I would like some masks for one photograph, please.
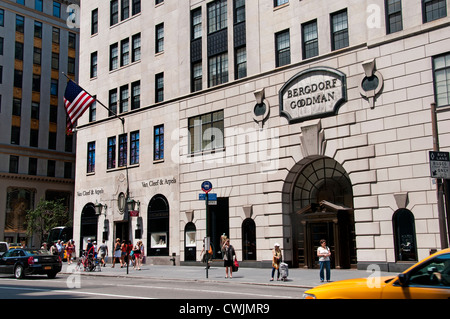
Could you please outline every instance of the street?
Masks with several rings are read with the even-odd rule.
[[[3,275],[0,279],[0,299],[35,299],[39,298],[52,299],[170,299],[275,299],[279,298],[288,299],[300,299],[305,289],[296,287],[266,286],[238,283],[231,280],[227,282],[208,282],[192,280],[184,280],[180,279],[174,280],[148,278],[125,278],[94,276],[83,276],[59,274],[56,279],[50,280],[43,276],[30,276],[23,280],[18,280],[10,276]]]

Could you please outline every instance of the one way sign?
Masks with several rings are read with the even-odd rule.
[[[440,152],[430,151],[429,153],[430,165],[430,173],[432,178],[437,178],[450,179],[450,157],[449,152]]]

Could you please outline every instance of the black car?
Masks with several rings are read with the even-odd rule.
[[[19,279],[23,278],[27,275],[37,274],[41,275],[46,274],[50,279],[55,278],[57,273],[61,271],[62,267],[62,262],[59,256],[50,254],[47,250],[39,249],[12,249],[2,255],[0,259],[0,273],[10,274],[14,274],[15,278]]]

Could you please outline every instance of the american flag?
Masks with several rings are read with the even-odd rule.
[[[68,132],[73,132],[73,127],[78,118],[82,116],[85,111],[90,107],[95,100],[91,95],[86,92],[79,86],[75,83],[69,79],[65,92],[64,97],[64,101],[68,117],[67,126]]]

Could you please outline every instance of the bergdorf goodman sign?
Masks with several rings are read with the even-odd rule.
[[[339,107],[347,100],[346,91],[346,78],[345,74],[337,70],[325,67],[319,67],[306,70],[299,73],[289,80],[281,89],[279,93],[280,115],[286,117],[290,123],[294,123],[304,121],[309,119],[330,116],[336,114]]]

